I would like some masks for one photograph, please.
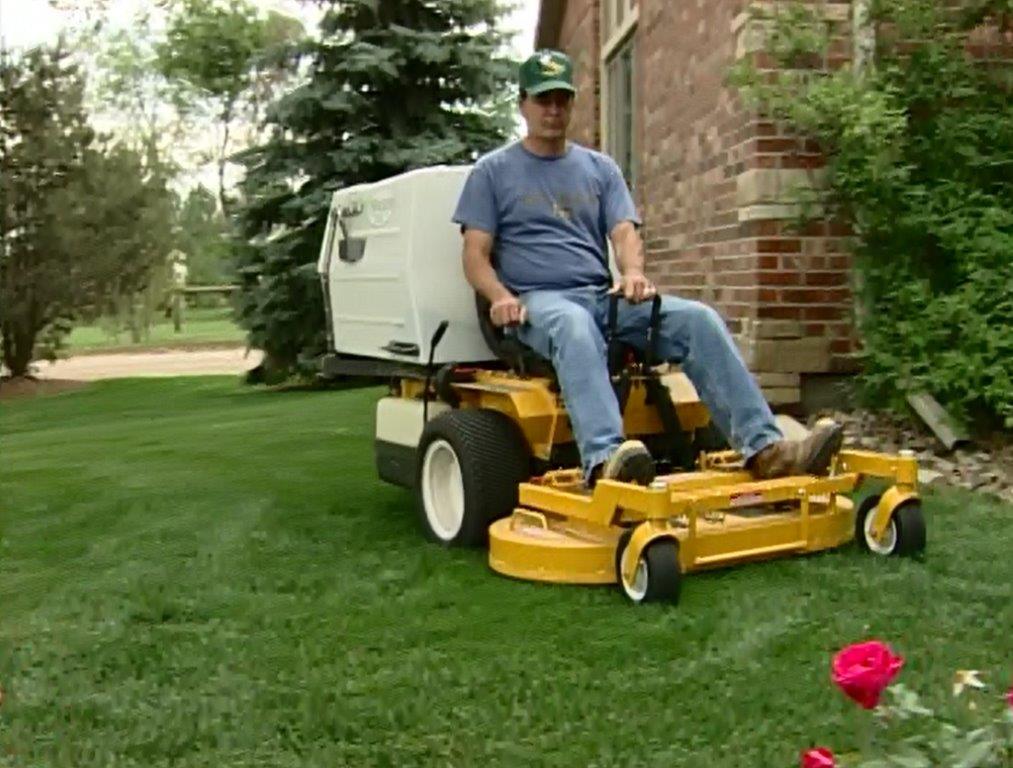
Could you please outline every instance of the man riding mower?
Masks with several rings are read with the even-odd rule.
[[[392,389],[377,407],[377,464],[382,478],[415,488],[422,525],[430,538],[447,545],[489,543],[492,569],[516,577],[570,583],[618,583],[632,601],[676,600],[684,572],[836,547],[855,537],[878,554],[910,554],[924,549],[925,535],[913,458],[843,450],[841,426],[822,422],[803,440],[786,441],[719,314],[700,302],[659,294],[645,273],[639,218],[619,168],[609,157],[565,140],[574,97],[571,62],[562,53],[544,50],[521,66],[519,108],[528,128],[526,138],[484,156],[471,169],[423,169],[398,180],[338,192],[320,260],[335,351],[324,373],[388,375]],[[459,192],[452,218],[463,235],[465,280],[394,263],[405,253],[425,252],[434,262],[446,253],[433,222],[443,193]],[[857,512],[847,497],[869,475],[894,482],[884,494],[867,498]],[[402,289],[429,294],[412,298],[408,319],[378,315],[378,308],[400,301]],[[478,292],[480,316],[461,299],[462,289]],[[414,340],[382,339],[387,328],[413,332]],[[712,451],[712,426],[732,449]],[[398,209],[426,228],[396,225]],[[610,241],[619,275],[614,284],[607,254]],[[660,363],[681,368],[662,374]]]

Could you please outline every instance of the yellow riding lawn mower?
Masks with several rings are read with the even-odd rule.
[[[889,455],[845,448],[836,454],[826,475],[755,480],[710,424],[709,413],[686,376],[653,354],[658,302],[643,353],[608,338],[609,367],[628,437],[642,439],[658,462],[659,474],[650,486],[606,480],[585,485],[567,413],[551,365],[488,322],[488,305],[469,288],[460,265],[460,232],[449,220],[470,167],[441,166],[413,171],[381,182],[341,190],[334,195],[318,266],[324,293],[330,350],[320,365],[323,377],[389,381],[389,393],[376,403],[375,461],[380,478],[414,490],[420,523],[428,538],[445,546],[488,546],[490,568],[509,577],[560,583],[617,584],[632,602],[677,601],[684,573],[830,549],[852,541],[878,555],[916,555],[924,550],[927,532],[917,486],[917,463],[911,452]],[[868,477],[885,481],[887,491],[867,497],[856,509],[850,497]]]

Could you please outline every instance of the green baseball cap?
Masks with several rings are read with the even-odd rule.
[[[572,84],[573,76],[573,67],[571,59],[564,53],[554,50],[539,50],[522,63],[519,70],[519,88],[531,96],[551,90],[560,89],[575,93],[575,89]]]

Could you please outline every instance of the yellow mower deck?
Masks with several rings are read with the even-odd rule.
[[[915,499],[915,458],[842,450],[829,477],[798,476],[757,482],[736,466],[736,454],[725,452],[701,456],[701,465],[709,469],[660,477],[648,488],[610,481],[600,481],[592,492],[585,490],[578,471],[553,472],[519,487],[519,505],[511,516],[495,522],[490,528],[489,564],[499,573],[525,579],[565,583],[616,584],[616,549],[621,533],[632,530],[622,563],[622,578],[632,579],[643,550],[662,537],[678,540],[679,566],[683,573],[746,562],[830,549],[849,542],[855,536],[855,508],[844,494],[854,492],[865,474],[892,479],[896,483],[881,499],[872,525],[881,536],[898,505]]]
[[[677,599],[683,573],[779,557],[793,556],[834,548],[858,538],[865,548],[882,555],[915,554],[925,547],[925,529],[917,492],[917,462],[909,451],[894,456],[844,448],[834,458],[827,476],[796,476],[758,482],[742,467],[742,457],[733,451],[699,452],[695,470],[661,476],[649,487],[604,480],[588,491],[579,469],[555,470],[517,485],[517,507],[488,527],[489,563],[494,571],[513,577],[539,581],[581,584],[618,584],[633,601]],[[546,379],[478,369],[464,372],[450,383],[457,411],[493,412],[513,424],[528,456],[549,461],[555,447],[573,439],[562,399]],[[676,372],[663,380],[684,431],[705,428],[710,416],[685,375]],[[635,377],[623,414],[626,435],[660,434],[664,428],[656,408],[649,400],[643,380]],[[849,497],[868,476],[888,481],[887,491],[869,498],[857,509]],[[426,389],[421,382],[402,381],[398,395],[403,398],[419,398]]]

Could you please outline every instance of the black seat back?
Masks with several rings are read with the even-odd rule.
[[[491,303],[481,294],[476,292],[476,309],[480,330],[485,341],[493,353],[512,370],[522,375],[531,375],[555,377],[555,373],[551,363],[522,342],[513,334],[494,324],[490,316]]]

